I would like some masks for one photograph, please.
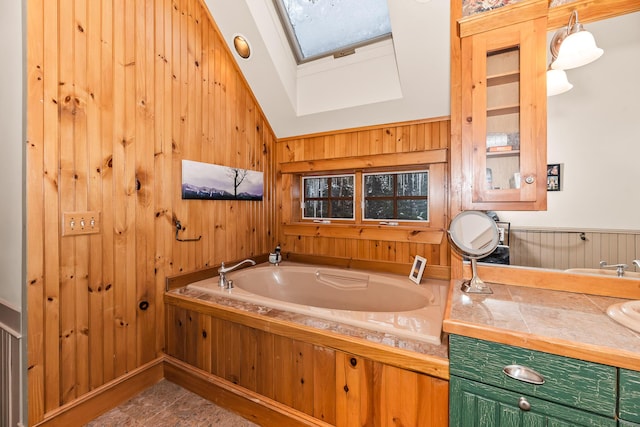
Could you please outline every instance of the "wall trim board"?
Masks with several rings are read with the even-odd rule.
[[[396,122],[384,124],[378,124],[360,127],[327,131],[287,137],[277,139],[276,143],[294,141],[303,138],[311,138],[357,132],[379,129],[390,128],[394,128],[400,126],[404,126],[418,124],[430,123],[450,120],[450,116],[438,117],[401,122]]]
[[[329,224],[318,225],[314,223],[296,223],[294,224],[285,224],[283,227],[284,235],[289,236],[326,237],[346,238],[356,240],[373,240],[397,242],[407,242],[431,244],[438,245],[442,243],[445,232],[441,229],[431,229],[427,228],[421,229],[402,226],[389,227],[376,225],[353,225]]]
[[[0,327],[10,333],[16,338],[22,338],[22,331],[21,312],[5,304],[0,300]]]
[[[164,356],[164,363],[165,379],[179,385],[222,407],[237,413],[249,420],[264,425],[311,426],[329,427],[329,424],[259,394],[246,389],[226,380],[198,369],[170,356]]]
[[[77,425],[85,424],[155,384],[164,378],[163,357],[160,357],[124,375],[85,394],[81,397],[46,414],[44,420],[34,425],[38,427],[49,427]]]
[[[416,152],[379,154],[347,157],[315,160],[308,160],[280,163],[281,173],[312,173],[332,171],[375,168],[395,168],[407,166],[422,166],[426,164],[446,163],[447,159],[447,148],[440,148]]]

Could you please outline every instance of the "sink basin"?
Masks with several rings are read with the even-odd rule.
[[[614,320],[624,326],[637,332],[640,332],[640,300],[637,300],[614,304],[608,307],[607,311],[607,315]]]
[[[587,268],[572,268],[564,271],[570,273],[578,273],[598,275],[611,276],[617,277],[617,271],[614,269],[609,269]],[[623,277],[624,278],[632,278],[636,279],[640,278],[640,273],[632,271],[625,271]]]

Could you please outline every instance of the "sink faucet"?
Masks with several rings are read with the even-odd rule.
[[[636,259],[637,260],[633,260],[632,263],[638,268],[640,268],[640,260]]]
[[[623,277],[624,275],[624,270],[628,268],[628,264],[618,264],[608,265],[606,261],[600,261],[599,266],[600,264],[600,268],[605,269],[616,269],[617,277]],[[634,260],[637,261],[639,260]]]
[[[231,281],[227,280],[226,273],[234,270],[242,265],[246,263],[250,263],[250,264],[255,266],[256,262],[250,259],[246,259],[233,266],[229,267],[225,267],[224,261],[221,263],[221,267],[218,269],[219,279],[219,285],[221,289],[231,289],[233,286]]]

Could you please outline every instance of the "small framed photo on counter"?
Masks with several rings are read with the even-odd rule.
[[[411,280],[417,284],[420,284],[424,271],[425,267],[428,261],[423,257],[416,255],[414,261],[412,268],[409,275],[410,280]]]
[[[547,164],[547,191],[561,191],[561,164]]]

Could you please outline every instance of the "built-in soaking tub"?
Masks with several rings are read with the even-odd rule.
[[[267,264],[227,273],[227,278],[233,281],[234,288],[225,291],[218,286],[218,276],[189,284],[189,288],[265,306],[335,321],[377,331],[387,332],[397,336],[419,340],[440,345],[442,325],[447,288],[447,281],[426,279],[419,286],[406,277],[390,274],[366,272],[356,270],[289,263],[285,262],[278,266]]]

